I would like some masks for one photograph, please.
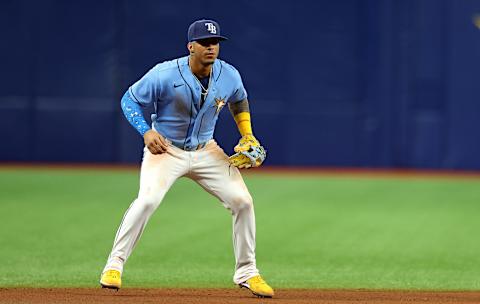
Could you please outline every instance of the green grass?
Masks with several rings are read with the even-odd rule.
[[[288,175],[247,175],[246,181],[255,200],[257,224],[257,263],[264,277],[275,287],[401,289],[425,289],[474,290],[480,288],[480,243],[477,238],[480,231],[480,181],[474,180],[367,178]],[[138,171],[113,171],[0,169],[0,286],[22,286],[51,287],[75,286],[96,287],[99,276],[111,248],[114,236],[124,212],[136,195],[138,184]],[[231,216],[218,201],[190,180],[180,179],[173,187],[151,219],[139,244],[125,267],[124,284],[128,287],[231,287],[234,263],[231,236]]]

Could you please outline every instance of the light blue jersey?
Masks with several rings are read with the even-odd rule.
[[[154,112],[151,117],[154,129],[164,136],[174,144],[187,150],[204,143],[213,138],[214,129],[221,109],[229,102],[237,102],[247,98],[247,94],[238,71],[231,65],[219,59],[215,60],[212,71],[212,76],[208,93],[202,106],[200,108],[201,92],[200,85],[191,71],[188,62],[188,56],[161,63],[155,66],[139,80],[131,86],[122,100],[122,108],[128,120],[142,135],[149,129],[142,126],[144,118],[139,116],[141,112],[135,109],[137,105],[129,106],[129,97],[136,103],[143,106],[153,104]]]

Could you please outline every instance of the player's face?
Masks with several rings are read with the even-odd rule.
[[[191,49],[190,49],[192,56],[202,64],[207,65],[213,64],[219,53],[219,40],[216,38],[210,38],[194,41],[191,45]],[[193,54],[192,52],[193,49]]]

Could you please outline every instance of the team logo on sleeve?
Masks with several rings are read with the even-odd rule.
[[[214,98],[215,102],[214,108],[215,106],[216,108],[216,114],[218,114],[223,107],[224,105],[225,107],[226,101],[225,103],[225,98],[221,99],[223,98]]]
[[[215,34],[217,33],[216,28],[216,26],[212,23],[205,23],[206,28],[207,26],[207,32],[208,30],[211,34]]]

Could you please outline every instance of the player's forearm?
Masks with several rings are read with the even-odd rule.
[[[248,99],[243,100],[235,103],[229,103],[229,108],[231,113],[234,118],[237,125],[239,131],[242,136],[249,134],[253,134],[252,130],[250,113],[249,108]]]
[[[132,126],[143,136],[150,128],[143,115],[142,109],[139,104],[134,101],[130,95],[128,90],[124,95],[121,100],[121,107],[125,117]]]

